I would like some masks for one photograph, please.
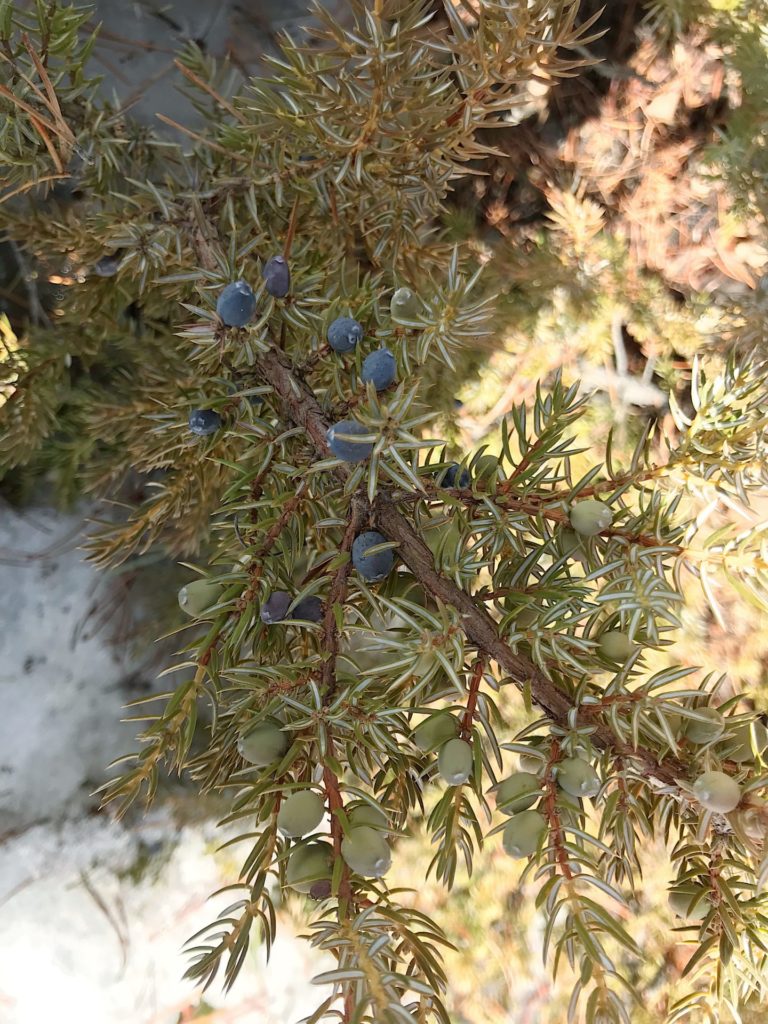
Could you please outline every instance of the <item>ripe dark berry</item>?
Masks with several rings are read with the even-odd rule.
[[[532,810],[525,810],[512,816],[502,832],[502,841],[505,852],[509,855],[516,858],[529,857],[536,852],[542,837],[546,833],[547,827],[545,819],[539,812]]]
[[[323,800],[315,791],[306,790],[293,793],[283,802],[278,813],[277,822],[278,828],[284,835],[294,838],[302,836],[315,831],[322,820],[325,810]]]
[[[361,378],[364,383],[372,383],[377,391],[384,390],[394,382],[396,375],[396,362],[392,353],[386,347],[369,354],[362,363]]]
[[[116,253],[118,254],[113,254],[102,256],[92,268],[95,275],[101,277],[111,277],[116,275],[119,269],[122,258],[121,252]]]
[[[283,255],[275,255],[267,261],[262,271],[262,275],[265,282],[266,291],[271,295],[278,298],[282,298],[289,294],[291,283],[290,269],[287,261]]]
[[[353,420],[343,420],[333,425],[328,431],[326,437],[330,449],[333,455],[345,462],[358,462],[363,461],[371,455],[374,446],[372,441],[359,439],[370,435],[371,431],[362,424]]]
[[[310,894],[316,888],[320,891],[318,883],[331,879],[333,860],[333,847],[327,842],[318,841],[308,843],[295,849],[291,854],[288,860],[286,872],[286,881],[288,886],[301,893]]]
[[[238,742],[238,750],[243,759],[259,767],[266,767],[283,757],[290,745],[290,736],[282,730],[281,723],[269,715],[240,736]]]
[[[188,423],[190,431],[197,436],[205,436],[213,434],[221,428],[222,422],[220,415],[216,411],[209,409],[198,409],[190,413]]]
[[[542,795],[541,784],[537,775],[526,772],[517,772],[501,782],[496,790],[496,807],[504,814],[511,815],[531,807]]]
[[[473,763],[473,755],[471,745],[458,737],[450,740],[441,747],[438,754],[438,770],[444,781],[450,785],[460,785],[467,781],[471,774]]]
[[[720,771],[708,771],[697,778],[693,785],[693,794],[700,804],[708,810],[719,813],[728,813],[736,808],[741,798],[741,789],[738,783],[731,777]]]
[[[327,339],[331,348],[338,353],[347,353],[353,351],[358,343],[362,340],[364,333],[362,325],[356,320],[350,317],[339,317],[330,324],[327,331]]]
[[[348,835],[342,840],[341,851],[343,859],[354,872],[365,877],[380,877],[385,874],[391,865],[391,851],[385,839],[380,830],[364,826],[352,828]]]
[[[374,547],[388,542],[386,537],[376,531],[365,531],[356,537],[352,546],[352,562],[354,567],[363,578],[370,582],[377,582],[387,576],[392,569],[394,562],[394,554],[391,548],[370,554],[367,552]]]
[[[593,797],[599,792],[601,783],[599,777],[590,763],[579,757],[564,758],[556,767],[556,780],[559,786],[568,794],[577,797]]]
[[[583,536],[595,536],[612,525],[613,514],[610,508],[604,503],[595,499],[588,499],[579,502],[571,507],[569,518],[571,525],[576,532]]]
[[[390,304],[390,311],[393,319],[407,322],[411,322],[415,320],[422,308],[422,303],[418,296],[408,288],[404,287],[396,290],[392,297]]]
[[[227,285],[221,292],[217,302],[216,311],[225,325],[231,327],[242,327],[252,320],[256,310],[256,301],[254,293],[250,286],[242,280]]]
[[[320,598],[313,596],[308,596],[297,603],[293,609],[291,616],[292,619],[307,621],[317,623],[321,622],[323,618],[323,604]]]
[[[202,617],[207,610],[217,604],[223,591],[221,584],[209,579],[202,578],[193,581],[181,588],[178,593],[178,603],[182,610],[192,617]]]
[[[261,607],[260,616],[263,622],[270,625],[283,621],[286,619],[292,599],[291,595],[285,592],[276,591],[272,593],[267,599]]]
[[[458,724],[454,715],[446,711],[439,711],[429,716],[417,726],[412,735],[413,742],[424,752],[430,752],[436,750],[451,739],[456,738],[458,730]]]
[[[443,470],[439,471],[437,479],[437,483],[441,486],[447,488],[455,488],[464,489],[469,487],[471,482],[471,477],[469,471],[465,468],[460,467],[458,463],[452,462]]]

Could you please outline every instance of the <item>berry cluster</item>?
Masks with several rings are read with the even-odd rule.
[[[253,320],[257,305],[256,295],[248,283],[241,279],[227,285],[219,295],[215,310],[224,327],[241,329]],[[335,457],[350,463],[364,461],[372,454],[373,443],[369,438],[370,432],[355,420],[343,420],[329,429],[327,439],[329,448]],[[384,391],[396,381],[397,365],[394,354],[384,346],[366,355],[362,364],[360,378],[364,384],[372,384],[377,392]],[[364,329],[360,322],[349,316],[340,316],[333,320],[327,328],[326,336],[329,347],[338,354],[352,354],[364,337]],[[268,260],[262,270],[265,291],[272,297],[284,299],[290,294],[291,274],[287,258],[279,253]],[[213,409],[196,409],[189,415],[189,430],[196,436],[206,436],[216,433],[222,426],[221,416]],[[401,288],[394,293],[391,304],[393,320],[407,315],[412,321],[421,305],[420,301],[409,289]]]
[[[360,800],[334,810],[344,835],[334,832],[336,847],[322,835],[327,806],[315,783],[293,783],[278,797],[277,828],[291,845],[286,866],[287,885],[320,900],[330,894],[336,848],[350,871],[361,877],[383,877],[391,865],[388,817],[379,806]],[[583,746],[570,756],[557,755],[554,761],[533,748],[530,757],[521,759],[520,769],[494,786],[496,808],[509,819],[500,827],[503,849],[514,858],[531,858],[542,848],[552,827],[552,816],[573,814],[574,803],[600,796],[603,783]],[[755,722],[730,729],[722,712],[712,707],[687,708],[671,725],[682,743],[705,747],[717,757],[738,762],[752,760],[755,748],[768,748],[768,731]],[[430,714],[412,729],[411,742],[426,755],[435,755],[436,774],[447,786],[460,787],[473,777],[477,752],[456,715],[443,709]],[[585,497],[568,508],[568,522],[555,534],[556,551],[587,564],[593,538],[614,532],[614,511],[604,501]],[[240,735],[237,748],[244,762],[274,772],[292,748],[291,726],[275,717],[265,715]],[[686,790],[706,814],[741,814],[743,829],[749,828],[748,808],[738,812],[743,790],[735,778],[708,765]],[[364,529],[353,538],[349,552],[353,569],[365,584],[380,584],[395,570],[395,544],[376,529]],[[469,461],[444,463],[430,469],[437,487],[463,491],[480,484],[483,492],[492,493],[504,476],[499,458],[481,452]],[[321,598],[312,594],[297,601],[288,591],[271,592],[260,608],[260,620],[267,626],[299,622],[322,624],[327,610]],[[331,454],[343,463],[362,463],[373,454],[377,434],[356,419],[343,419],[328,428],[326,439]],[[633,631],[626,633],[611,618],[598,628],[594,641],[597,660],[615,669],[632,663],[642,648]],[[254,318],[257,296],[245,281],[235,281],[222,290],[215,308],[225,327],[242,328]],[[199,618],[209,615],[223,602],[224,587],[204,577],[187,585],[179,592],[179,604],[188,615]],[[684,878],[670,893],[670,904],[677,915],[691,919],[704,918],[711,908],[708,885]],[[397,363],[393,353],[384,346],[364,356],[359,380],[379,392],[389,388],[397,379]],[[327,348],[342,357],[355,353],[366,335],[362,323],[350,316],[338,316],[326,327]],[[277,299],[287,299],[292,284],[287,258],[277,254],[265,263],[262,273],[266,293]],[[423,309],[420,298],[405,287],[393,294],[389,308],[394,322],[417,327]],[[189,431],[204,438],[222,427],[221,415],[213,409],[196,409],[189,417]],[[515,629],[533,629],[543,611],[532,600],[516,612]]]

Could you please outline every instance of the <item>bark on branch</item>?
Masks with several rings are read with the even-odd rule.
[[[432,554],[406,517],[399,511],[391,497],[384,493],[376,498],[372,510],[375,521],[387,538],[398,543],[398,554],[427,592],[458,611],[466,637],[487,658],[494,660],[522,691],[528,684],[534,702],[554,723],[568,728],[568,717],[573,707],[570,698],[530,660],[514,651],[499,635],[496,624],[483,606],[476,603],[471,596],[436,570]],[[325,438],[329,425],[315,396],[309,387],[296,373],[288,357],[273,347],[259,358],[258,370],[280,398],[290,419],[304,430],[320,456],[326,459],[330,454]],[[676,785],[677,780],[688,775],[687,767],[676,758],[668,757],[660,762],[651,751],[634,748],[620,740],[608,726],[598,723],[592,738],[597,745],[618,755],[641,762],[646,772],[667,785]]]

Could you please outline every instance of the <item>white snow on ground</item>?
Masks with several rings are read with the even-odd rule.
[[[98,611],[114,598],[106,582],[85,560],[77,545],[83,541],[83,521],[77,516],[62,517],[49,510],[14,511],[6,506],[0,509],[0,700],[0,834],[41,820],[75,814],[93,804],[88,792],[103,777],[105,764],[131,748],[135,727],[119,725],[125,695],[120,692],[120,683],[132,669],[120,647],[110,643],[106,629],[96,629]]]
[[[133,828],[113,822],[106,814],[94,814],[90,792],[104,777],[107,762],[133,748],[133,727],[119,725],[125,693],[120,683],[135,667],[111,641],[108,628],[95,629],[92,611],[114,594],[106,580],[87,564],[77,546],[82,538],[82,520],[45,510],[17,512],[0,507],[0,822],[0,1024],[177,1024],[180,1013],[199,1004],[200,988],[181,978],[187,963],[181,951],[185,941],[235,898],[230,893],[207,903],[210,893],[235,881],[242,849],[216,855],[222,837],[210,822],[176,828],[171,806],[162,806]],[[289,922],[283,922],[268,969],[258,947],[254,947],[235,987],[225,998],[215,983],[205,999],[220,1011],[202,1018],[208,1024],[289,1024],[310,1013],[323,998],[323,990],[309,986],[312,975],[331,966],[291,933]],[[139,881],[125,874],[149,848],[155,851]]]
[[[186,964],[180,949],[189,936],[209,922],[234,897],[230,894],[208,901],[208,894],[230,881],[231,858],[216,857],[212,851],[221,838],[212,825],[185,827],[176,835],[170,819],[155,815],[148,832],[156,842],[174,844],[167,859],[159,857],[138,883],[118,875],[135,861],[138,836],[102,816],[53,826],[37,826],[0,846],[0,1020],[5,1024],[40,1024],[55,1021],[83,1024],[176,1024],[183,1010],[198,1006],[202,990],[181,978]],[[235,1021],[239,1024],[289,1024],[314,1011],[324,991],[310,984],[312,975],[331,966],[291,933],[289,924],[284,921],[267,969],[261,948],[254,946],[233,990],[225,997],[215,982],[204,998],[220,1012],[202,1019],[211,1022]]]

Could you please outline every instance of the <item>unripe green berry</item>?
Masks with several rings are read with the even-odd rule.
[[[602,634],[599,639],[599,648],[600,652],[607,660],[615,662],[625,662],[632,654],[635,649],[635,646],[626,634],[617,630],[611,630]]]
[[[565,554],[570,554],[574,552],[583,550],[581,538],[575,530],[569,527],[565,527],[558,533],[558,543],[561,551]]]
[[[316,830],[324,815],[324,802],[317,793],[311,790],[295,792],[282,803],[278,813],[277,822],[278,828],[284,835],[294,838],[303,836]]]
[[[520,630],[524,630],[531,626],[538,618],[539,614],[537,610],[529,606],[521,609],[516,616],[514,620],[515,627]]]
[[[414,730],[412,736],[413,741],[418,748],[425,752],[431,752],[437,749],[450,740],[457,736],[458,724],[455,716],[446,711],[440,711],[431,715],[420,723]]]
[[[740,763],[754,761],[756,756],[756,752],[763,754],[768,746],[768,732],[762,722],[757,720],[740,724],[723,738],[722,745],[722,753],[725,758]]]
[[[574,530],[582,536],[595,536],[605,529],[611,526],[613,519],[613,514],[610,508],[604,503],[595,499],[588,499],[574,504],[570,511],[570,523]]]
[[[473,763],[472,746],[460,738],[452,738],[441,747],[438,754],[438,770],[444,781],[450,785],[459,785],[465,783],[471,775]]]
[[[308,843],[294,850],[287,861],[286,879],[287,885],[299,892],[309,894],[314,886],[320,881],[330,879],[332,874],[333,856],[333,847],[328,843],[320,841]]]
[[[531,807],[541,797],[541,784],[537,775],[524,771],[513,774],[499,784],[495,794],[497,809],[508,816]]]
[[[348,816],[351,827],[356,828],[364,826],[382,831],[387,831],[389,823],[386,814],[381,810],[367,803],[360,803],[353,807],[349,811]]]
[[[476,480],[490,481],[496,478],[497,473],[499,466],[499,462],[498,458],[492,455],[483,455],[474,462],[472,466],[472,474]]]
[[[391,299],[390,306],[390,311],[393,319],[404,321],[412,321],[417,317],[421,310],[422,305],[418,296],[408,288],[403,287],[396,290]]]
[[[346,863],[354,872],[365,877],[380,877],[385,874],[391,865],[391,851],[380,830],[366,826],[354,827],[342,841],[341,848],[342,857]]]
[[[222,585],[212,580],[201,578],[188,583],[178,591],[178,602],[181,609],[191,617],[202,617],[206,611],[217,604],[223,592]]]
[[[525,810],[512,816],[502,832],[502,841],[505,852],[509,855],[516,858],[528,857],[535,853],[547,829],[546,819],[538,812],[533,810]]]
[[[670,907],[677,916],[691,920],[700,920],[707,916],[712,905],[708,898],[708,889],[704,886],[690,881],[668,892],[668,899]]]
[[[768,806],[763,802],[754,801],[756,805],[747,807],[738,811],[732,816],[731,821],[735,818],[735,822],[749,839],[765,841],[768,836]]]
[[[690,742],[698,744],[706,744],[719,738],[724,731],[725,723],[723,716],[717,709],[709,707],[694,708],[698,717],[694,719],[686,718],[684,729],[685,736]]]
[[[708,810],[719,813],[726,813],[735,809],[740,801],[741,797],[741,789],[738,783],[731,777],[720,771],[709,771],[698,777],[693,785],[693,794],[700,804]]]
[[[269,716],[241,735],[238,740],[238,750],[243,759],[259,767],[266,767],[283,757],[290,745],[290,736],[282,730],[280,722]]]
[[[519,762],[520,770],[524,772],[536,775],[540,773],[547,763],[547,757],[542,757],[532,754],[523,754],[519,755]]]
[[[599,777],[590,763],[579,757],[564,758],[556,767],[556,780],[559,786],[568,794],[575,797],[593,797],[598,793],[601,785]]]

